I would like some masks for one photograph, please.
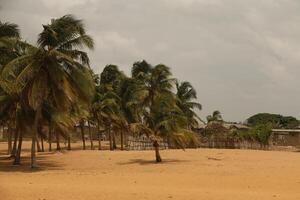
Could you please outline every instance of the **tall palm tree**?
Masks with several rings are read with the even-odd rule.
[[[170,68],[162,64],[157,65],[153,67],[145,61],[135,63],[132,69],[132,77],[137,80],[138,86],[136,92],[142,95],[141,104],[143,116],[139,122],[131,124],[131,128],[133,132],[143,133],[149,136],[153,144],[155,151],[156,161],[161,162],[162,160],[159,151],[159,141],[162,139],[167,139],[175,145],[183,147],[187,141],[197,142],[194,134],[186,129],[187,125],[187,118],[177,104],[177,97],[172,91],[175,80],[172,76]]]
[[[94,85],[90,71],[88,67],[89,61],[88,57],[86,53],[78,49],[82,47],[93,48],[93,41],[91,37],[86,34],[83,22],[70,15],[66,15],[57,19],[52,19],[50,24],[43,26],[44,30],[40,34],[38,40],[38,47],[26,55],[18,57],[6,65],[2,71],[2,75],[5,79],[18,88],[21,93],[25,94],[26,98],[25,100],[28,106],[35,111],[35,117],[33,125],[34,129],[34,133],[32,137],[31,164],[32,167],[36,167],[35,145],[38,133],[38,125],[41,119],[43,106],[46,103],[59,112],[66,112],[71,109],[73,104],[80,102],[87,105],[90,102],[94,92]]]
[[[202,121],[199,116],[195,113],[194,109],[197,108],[195,109],[201,110],[202,108],[201,104],[193,101],[197,99],[197,96],[196,91],[191,84],[191,83],[184,81],[186,82],[179,83],[177,80],[176,85],[177,92],[176,95],[178,99],[178,103],[177,103],[179,107],[185,115],[187,117],[188,123],[188,129],[191,129],[191,127],[194,127],[198,125],[198,123],[197,119],[201,121]]]
[[[123,72],[119,70],[118,66],[114,65],[107,65],[104,69],[100,76],[100,93],[104,94],[102,101],[106,100],[106,102],[110,102],[110,104],[105,105],[110,107],[110,113],[108,114],[105,122],[108,133],[110,144],[110,149],[112,150],[116,148],[116,132],[120,132],[122,142],[121,146],[123,151],[123,139],[124,129],[126,130],[127,123],[124,115],[125,109],[123,98],[122,99],[124,85],[123,84],[125,79],[128,79]]]
[[[11,154],[11,157],[15,157],[18,135],[19,133],[17,125],[17,107],[19,100],[18,96],[12,88],[10,88],[8,83],[0,76],[0,109],[2,114],[0,116],[0,120],[7,122],[9,128],[8,143],[8,153]],[[6,22],[4,23],[0,21],[0,73],[2,70],[4,65],[21,55],[22,51],[22,47],[20,39],[20,32],[18,26],[15,24]],[[14,130],[14,144],[12,149],[12,136],[13,128]],[[11,89],[13,91],[7,91]],[[3,113],[9,113],[7,114]]]

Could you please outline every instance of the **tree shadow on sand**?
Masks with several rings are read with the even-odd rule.
[[[131,159],[130,161],[126,162],[121,162],[117,164],[122,165],[129,165],[134,164],[145,165],[162,164],[174,164],[179,163],[190,162],[187,160],[171,159],[162,159],[164,160],[160,163],[158,163],[154,160],[137,159]]]
[[[6,173],[13,172],[17,172],[32,173],[42,171],[59,170],[63,169],[62,167],[63,165],[62,164],[49,159],[48,157],[41,155],[37,157],[37,161],[38,167],[33,169],[31,169],[30,164],[30,156],[25,156],[21,158],[21,165],[13,165],[13,159],[11,159],[7,156],[8,157],[0,157],[0,172],[8,172]]]

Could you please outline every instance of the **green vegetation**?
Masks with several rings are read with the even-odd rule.
[[[249,130],[245,130],[237,131],[234,133],[234,136],[238,138],[239,140],[243,140],[253,142],[257,142],[263,146],[264,147],[266,147],[269,143],[269,139],[271,135],[272,130],[272,126],[269,122],[269,124],[260,124],[250,128]]]
[[[14,160],[14,164],[20,164],[20,158],[23,138],[26,134],[32,138],[31,158],[31,166],[36,168],[36,146],[38,151],[44,151],[43,141],[48,140],[50,152],[52,150],[52,139],[55,135],[58,150],[60,150],[59,138],[62,137],[68,140],[68,149],[71,149],[70,142],[70,131],[76,124],[80,124],[82,132],[83,148],[85,150],[84,123],[97,124],[99,134],[104,131],[109,137],[111,151],[116,148],[116,134],[119,133],[121,137],[121,149],[124,149],[124,136],[130,134],[145,135],[150,138],[155,148],[156,162],[162,161],[159,151],[159,140],[166,139],[171,143],[182,148],[191,143],[198,143],[192,128],[197,126],[198,116],[193,109],[201,109],[201,105],[195,101],[197,97],[196,92],[189,82],[178,82],[172,75],[170,68],[166,65],[160,64],[153,66],[145,61],[140,61],[133,64],[131,76],[127,76],[115,65],[107,65],[100,75],[94,74],[90,67],[89,57],[85,50],[94,48],[94,41],[86,32],[83,21],[71,15],[66,15],[57,19],[52,19],[50,23],[44,26],[37,40],[37,45],[28,44],[21,39],[18,26],[10,23],[0,23],[0,121],[2,126],[8,127],[8,152]],[[91,140],[91,148],[93,149],[92,134],[89,130],[89,136]],[[44,126],[48,127],[47,134],[41,130]],[[99,135],[99,149],[101,149],[101,140]]]
[[[213,112],[212,115],[208,115],[207,118],[207,123],[216,122],[223,122],[223,119],[220,111],[217,110]]]
[[[295,117],[289,116],[283,116],[278,114],[260,113],[253,116],[252,116],[247,120],[249,125],[252,126],[256,126],[262,124],[271,124],[272,128],[288,128],[286,129],[293,128],[297,128],[300,124],[300,123]]]

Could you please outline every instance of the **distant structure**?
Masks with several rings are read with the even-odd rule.
[[[143,135],[139,136],[134,136],[136,137],[130,136],[128,137],[126,147],[127,150],[154,150],[153,143],[146,135]],[[162,149],[169,149],[169,146],[167,142],[162,140],[163,141],[159,141],[159,148]]]
[[[300,146],[300,129],[272,129],[272,133],[269,142],[270,144],[276,146]]]
[[[250,129],[250,127],[244,124],[240,123],[228,123],[227,122],[223,123],[223,125],[224,127],[229,129],[232,130],[246,130]]]
[[[250,127],[244,124],[240,123],[235,123],[225,122],[221,122],[222,126],[230,130],[246,130],[250,129]],[[207,126],[207,124],[202,124],[204,123],[198,125],[198,127],[194,128],[193,127],[193,131],[197,132],[198,133],[202,133],[203,131]]]

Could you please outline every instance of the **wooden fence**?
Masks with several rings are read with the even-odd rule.
[[[215,148],[234,149],[251,149],[262,150],[271,149],[269,148],[273,145],[264,145],[256,141],[239,140],[235,138],[225,138],[207,137],[199,137],[200,143],[198,147],[203,148]]]
[[[153,144],[150,140],[150,139],[143,137],[138,138],[130,137],[129,137],[127,141],[126,148],[128,150],[154,150]],[[160,141],[159,144],[159,148],[162,149],[168,149],[168,143],[164,141]]]

